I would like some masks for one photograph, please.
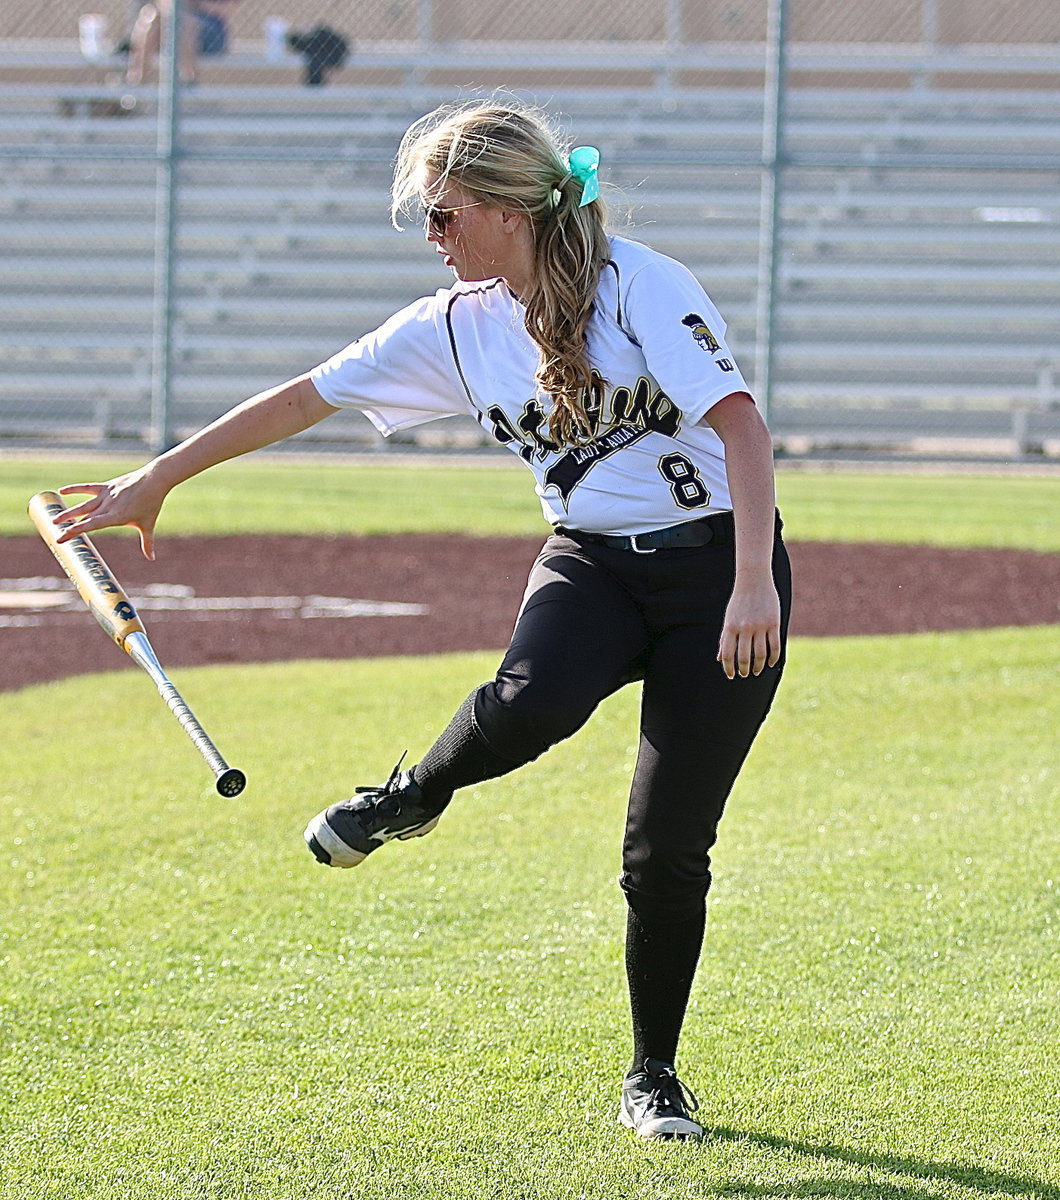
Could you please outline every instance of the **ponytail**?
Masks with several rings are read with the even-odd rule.
[[[587,351],[586,330],[594,308],[600,273],[608,255],[608,243],[602,220],[602,202],[598,199],[580,208],[582,185],[577,179],[568,179],[558,190],[558,200],[552,213],[538,226],[536,241],[537,269],[534,288],[526,303],[526,326],[541,354],[535,382],[553,400],[548,426],[553,439],[565,446],[591,437],[595,431],[585,401],[592,391],[593,379]]]

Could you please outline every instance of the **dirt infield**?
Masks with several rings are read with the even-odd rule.
[[[133,539],[101,537],[98,546],[140,610],[160,658],[168,667],[320,657],[339,658],[500,648],[506,645],[528,570],[540,545],[540,539],[417,535],[325,538],[261,535],[217,538],[162,538],[155,564],[144,562]],[[1060,556],[1018,551],[946,550],[922,547],[804,543],[790,546],[796,584],[792,633],[801,637],[966,629],[1060,621]],[[39,538],[19,537],[0,541],[0,625],[3,648],[0,690],[121,666],[124,658],[98,631]]]

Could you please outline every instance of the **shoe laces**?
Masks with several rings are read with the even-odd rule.
[[[386,783],[381,786],[359,786],[355,788],[355,793],[377,798],[380,803],[374,804],[369,800],[365,802],[385,814],[391,816],[397,815],[401,810],[400,799],[396,794],[398,790],[398,781],[402,764],[407,754],[405,749],[392,770]]]
[[[651,1077],[653,1085],[649,1094],[648,1103],[650,1107],[669,1108],[681,1113],[695,1113],[699,1108],[699,1101],[690,1088],[681,1081],[672,1068],[668,1068]]]

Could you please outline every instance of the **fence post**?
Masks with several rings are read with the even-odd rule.
[[[921,39],[926,50],[933,53],[938,47],[939,41],[938,0],[921,0]]]
[[[174,444],[172,424],[173,349],[175,293],[178,167],[180,155],[180,49],[182,20],[195,18],[182,13],[182,4],[170,4],[159,68],[156,158],[156,206],[154,268],[154,319],[153,330],[150,440],[154,451],[163,452]]]
[[[934,85],[934,76],[930,65],[939,47],[939,19],[938,0],[921,0],[921,37],[923,58],[920,67],[914,70],[912,81],[913,87],[922,92],[928,92]]]
[[[434,21],[433,0],[417,0],[416,9],[416,33],[417,53],[420,57],[418,63],[410,68],[406,76],[406,83],[411,87],[417,88],[422,87],[427,75],[427,62],[434,45]]]
[[[675,65],[675,59],[679,58],[683,45],[683,0],[667,0],[664,37],[665,49],[665,60],[657,76],[657,84],[669,90],[673,89],[678,82],[680,68]]]
[[[780,233],[784,153],[787,35],[787,0],[770,0],[766,50],[758,265],[754,384],[756,400],[763,415],[768,416],[772,403],[778,243]]]

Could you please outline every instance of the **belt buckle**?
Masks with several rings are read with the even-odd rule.
[[[639,534],[630,535],[630,548],[634,553],[643,554],[647,554],[654,553],[657,548],[653,547],[642,548],[637,545],[637,538],[645,535]]]

